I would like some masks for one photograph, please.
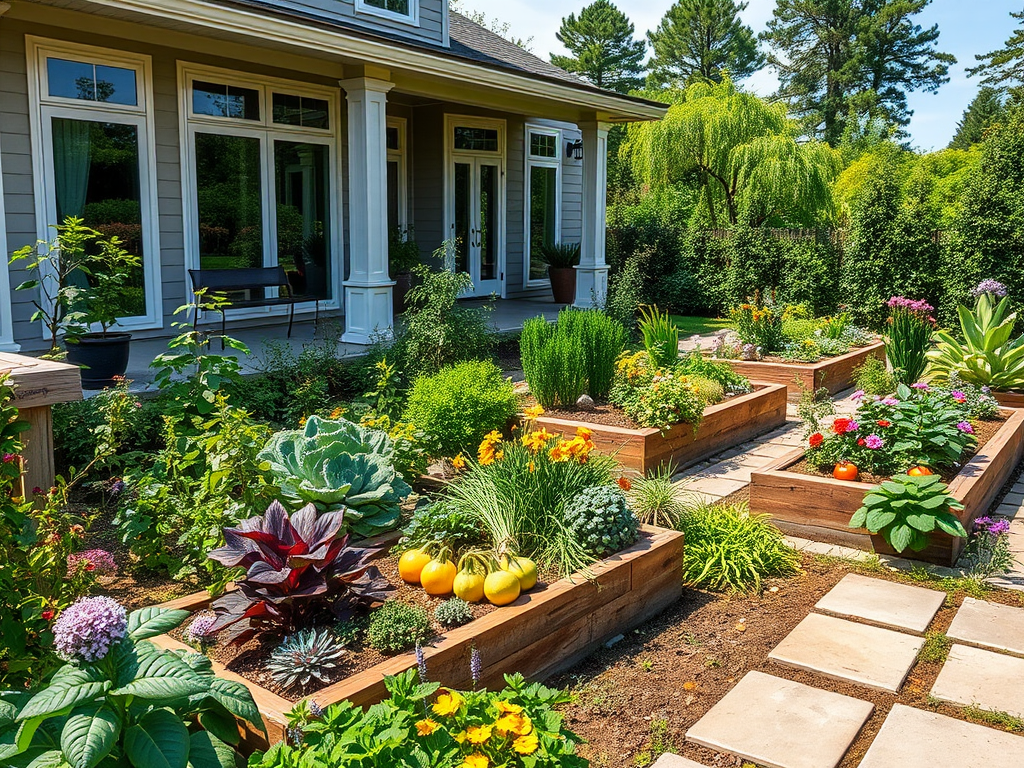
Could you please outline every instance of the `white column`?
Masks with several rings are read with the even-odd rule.
[[[606,226],[607,160],[609,124],[600,122],[585,122],[580,124],[584,148],[583,169],[583,199],[581,253],[580,264],[576,267],[577,273],[575,307],[582,308],[603,306],[607,295],[608,269],[606,262]]]
[[[348,108],[348,178],[350,261],[349,278],[344,282],[346,328],[342,342],[368,345],[375,334],[391,334],[393,321],[392,282],[389,275],[388,256],[386,114],[387,93],[393,88],[394,83],[367,77],[339,81],[346,93]]]

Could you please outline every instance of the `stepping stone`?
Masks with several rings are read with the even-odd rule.
[[[988,649],[1006,652],[1024,657],[1024,609],[974,599],[967,596],[957,613],[947,633],[948,637],[966,644]]]
[[[1006,713],[1019,718],[1024,717],[1024,659],[958,644],[954,644],[944,665],[931,691],[932,696],[940,700],[959,705],[973,705],[988,711]]]
[[[1024,737],[896,703],[858,768],[998,768],[1019,768],[1024,760]]]
[[[889,628],[905,630],[918,634],[923,634],[946,599],[946,593],[934,590],[866,577],[855,574],[848,574],[826,595],[815,605],[815,609],[821,612],[846,618],[854,618]]]
[[[651,768],[705,768],[707,767],[688,759],[669,753],[663,753]]]
[[[688,741],[722,752],[728,753],[770,768],[836,768],[874,710],[874,704],[755,671],[751,671],[685,734]]]
[[[853,682],[871,688],[897,693],[917,659],[917,655],[925,642],[923,638],[819,614],[811,613],[768,655],[771,661],[787,666],[821,674],[834,679]]]

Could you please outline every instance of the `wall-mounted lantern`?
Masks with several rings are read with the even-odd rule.
[[[566,157],[569,159],[582,160],[584,156],[584,148],[582,139],[579,139],[573,142],[567,142],[566,149]]]

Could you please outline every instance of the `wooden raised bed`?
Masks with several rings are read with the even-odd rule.
[[[761,384],[751,393],[729,398],[705,410],[703,419],[696,432],[690,424],[676,424],[664,432],[656,428],[630,428],[541,416],[536,421],[536,425],[556,434],[573,435],[581,425],[593,431],[592,438],[598,451],[614,454],[624,467],[644,473],[661,465],[670,463],[681,469],[782,426],[786,420],[786,388],[779,384]]]
[[[864,529],[849,529],[849,522],[872,485],[786,471],[804,457],[803,449],[795,449],[764,468],[753,472],[749,488],[751,513],[771,515],[775,524],[785,532],[803,538],[837,544],[887,554],[896,554],[881,535],[871,535]],[[949,484],[949,491],[966,507],[957,515],[967,531],[971,530],[974,520],[987,512],[1024,454],[1024,410],[1002,410],[1007,420]],[[929,546],[922,553],[904,552],[902,556],[948,566],[954,565],[965,543],[964,539],[937,532],[931,535]]]
[[[992,396],[996,399],[999,404],[1005,408],[1024,408],[1024,392],[1018,392],[998,391],[992,390]]]
[[[825,386],[832,395],[854,386],[854,370],[860,366],[871,356],[885,361],[884,342],[878,341],[840,356],[823,359],[814,363],[749,361],[728,359],[719,361],[728,363],[734,371],[756,383],[770,383],[786,385],[790,402],[799,402],[801,391],[794,381],[798,381],[807,389],[814,391]]]
[[[644,525],[644,535],[635,545],[594,565],[589,580],[580,574],[531,591],[512,604],[446,633],[424,650],[430,679],[454,688],[465,689],[473,687],[469,664],[472,648],[479,650],[483,665],[481,686],[500,686],[505,673],[520,672],[529,679],[540,680],[573,666],[607,641],[649,619],[676,601],[682,594],[683,535],[678,532]],[[400,654],[311,695],[322,707],[348,699],[358,706],[368,706],[387,697],[384,679],[417,666],[414,652]],[[213,662],[217,675],[244,683],[250,690],[262,714],[270,744],[285,738],[286,714],[295,704]],[[163,604],[166,608],[200,610],[209,604],[209,595],[203,592]],[[194,650],[165,634],[153,640],[163,648]],[[266,747],[261,734],[247,733],[246,744],[252,749]]]

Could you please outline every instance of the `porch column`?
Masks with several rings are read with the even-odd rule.
[[[606,216],[608,135],[610,124],[601,122],[584,122],[579,124],[582,134],[584,154],[583,163],[583,196],[581,253],[580,264],[576,267],[577,273],[575,307],[582,308],[603,307],[607,296],[608,268],[606,261]]]
[[[341,340],[347,343],[368,345],[375,334],[391,335],[393,318],[392,288],[394,284],[389,275],[388,256],[386,115],[387,93],[394,87],[393,83],[369,77],[360,77],[340,81],[340,86],[345,90],[348,107],[348,178],[350,261],[349,277],[345,282],[345,331]]]

